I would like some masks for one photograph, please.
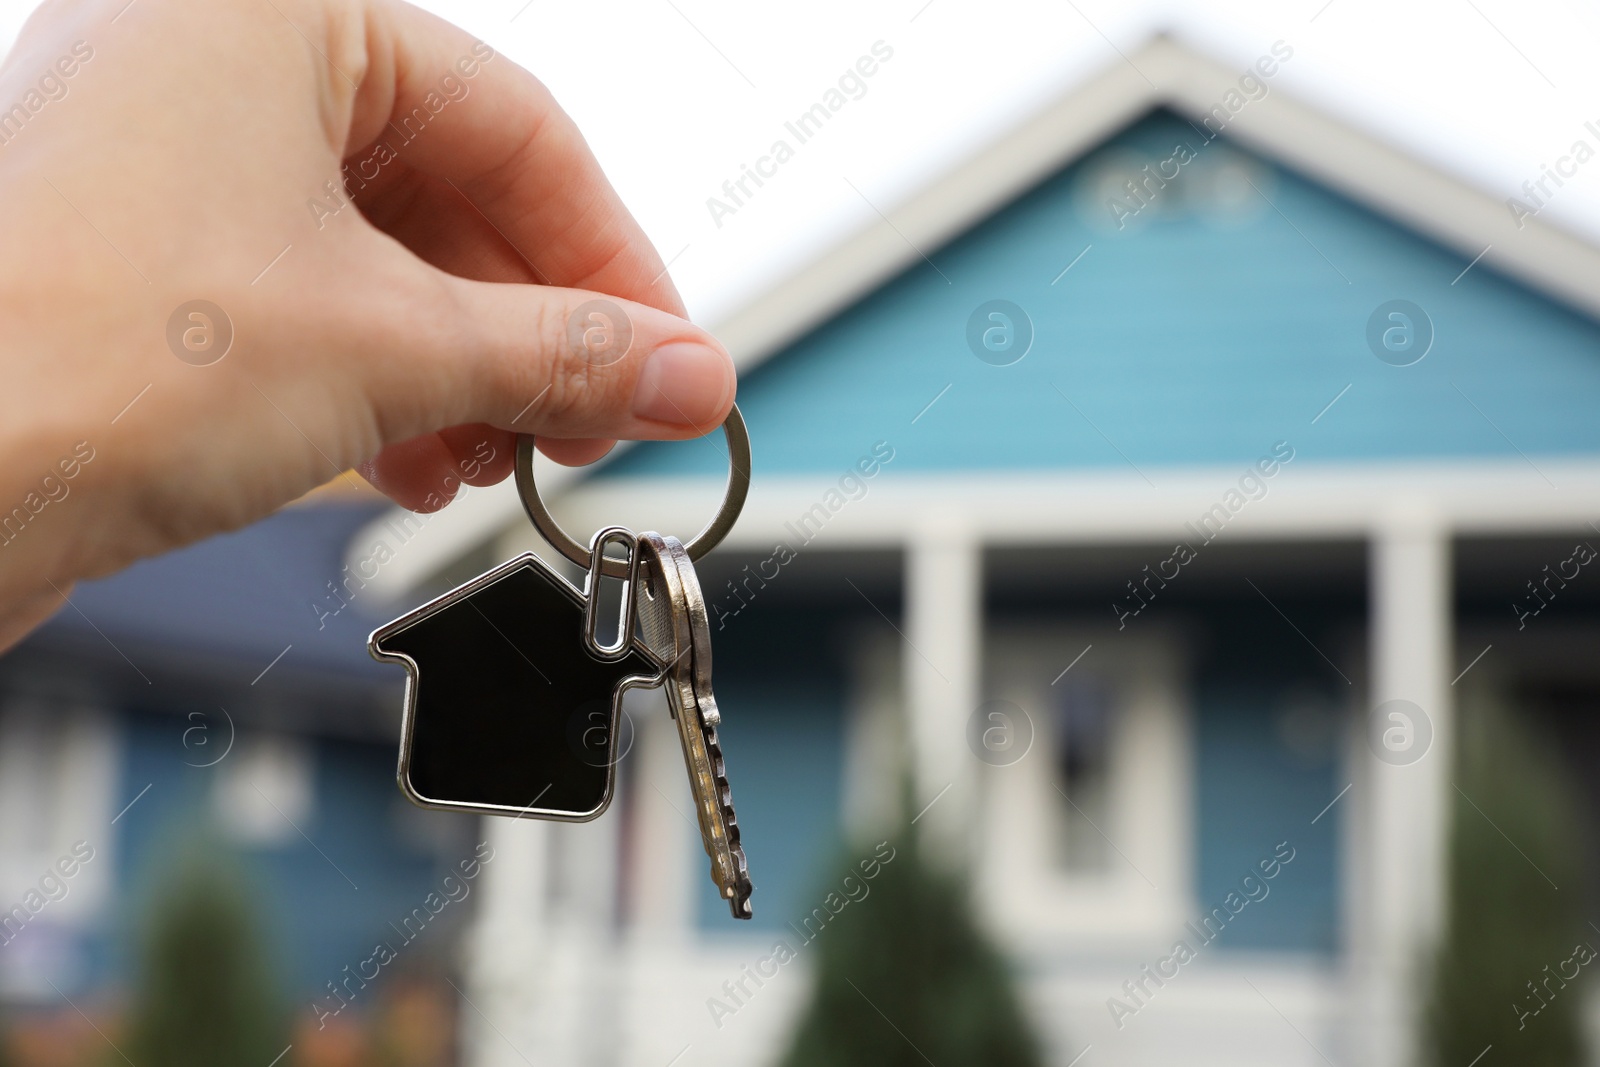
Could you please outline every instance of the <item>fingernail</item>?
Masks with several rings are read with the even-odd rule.
[[[728,358],[719,351],[701,344],[678,342],[661,346],[652,352],[640,373],[634,396],[633,411],[637,418],[682,426],[700,425],[716,419],[725,403],[731,371]]]

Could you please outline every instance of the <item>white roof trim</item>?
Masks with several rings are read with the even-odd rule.
[[[936,247],[967,230],[1156,106],[1165,105],[1198,121],[1236,87],[1241,72],[1163,35],[1081,84],[887,213],[888,225],[878,218],[710,328],[728,346],[740,371],[745,372],[919,259],[917,248]],[[1503,200],[1276,90],[1234,115],[1225,132],[1229,137],[1462,254],[1464,266],[1476,257],[1554,298],[1600,319],[1600,248],[1569,232],[1532,217],[1518,230]],[[399,597],[463,553],[483,544],[523,515],[514,490],[507,484],[448,507],[369,584],[378,594]],[[351,562],[366,556],[385,519],[358,533],[350,548]],[[549,487],[552,491],[587,476],[594,468],[561,472]]]

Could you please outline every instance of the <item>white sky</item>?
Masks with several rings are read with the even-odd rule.
[[[1208,0],[1185,3],[1142,0],[892,0],[834,0],[754,4],[746,0],[626,0],[564,4],[549,0],[432,0],[424,5],[456,21],[539,75],[576,117],[615,184],[667,259],[695,317],[709,323],[873,214],[871,204],[887,209],[952,159],[976,148],[1063,89],[1164,28],[1243,68],[1281,38],[1296,52],[1272,83],[1459,174],[1504,199],[1581,137],[1600,147],[1583,122],[1600,119],[1600,12],[1573,0]],[[782,135],[783,122],[808,108],[879,39],[894,49],[860,99],[852,101],[735,215],[716,228],[704,202]],[[1563,187],[1542,215],[1600,239],[1600,162],[1598,158]],[[0,0],[0,46],[7,46],[33,4]]]

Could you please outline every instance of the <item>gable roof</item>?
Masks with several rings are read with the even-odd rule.
[[[881,218],[873,220],[711,328],[727,345],[743,374],[908,267],[929,251],[970,229],[1151,110],[1165,106],[1198,123],[1239,95],[1240,70],[1211,58],[1170,37],[1160,36],[1091,77],[931,182]],[[1462,267],[1481,262],[1593,318],[1600,318],[1600,248],[1535,217],[1516,224],[1504,201],[1381,140],[1274,90],[1228,117],[1224,132],[1231,139],[1460,254]],[[397,596],[522,518],[514,490],[506,484],[451,505],[381,576],[377,591]],[[551,489],[590,476],[594,469],[563,470]],[[351,545],[359,556],[370,542],[365,530]]]

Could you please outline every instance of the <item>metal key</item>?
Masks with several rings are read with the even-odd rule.
[[[665,541],[677,563],[689,613],[694,689],[709,754],[733,865],[735,893],[729,899],[732,912],[737,918],[749,918],[751,914],[749,898],[753,890],[736,814],[734,809],[718,732],[721,722],[720,711],[711,686],[711,644],[709,616],[695,569],[686,547],[674,538],[666,537]]]
[[[751,918],[751,883],[716,728],[721,718],[710,685],[710,642],[707,612],[693,566],[682,544],[674,538],[646,532],[638,537],[644,576],[638,602],[638,617],[644,642],[667,664],[664,685],[683,749],[703,844],[710,861],[710,875],[736,918]]]

